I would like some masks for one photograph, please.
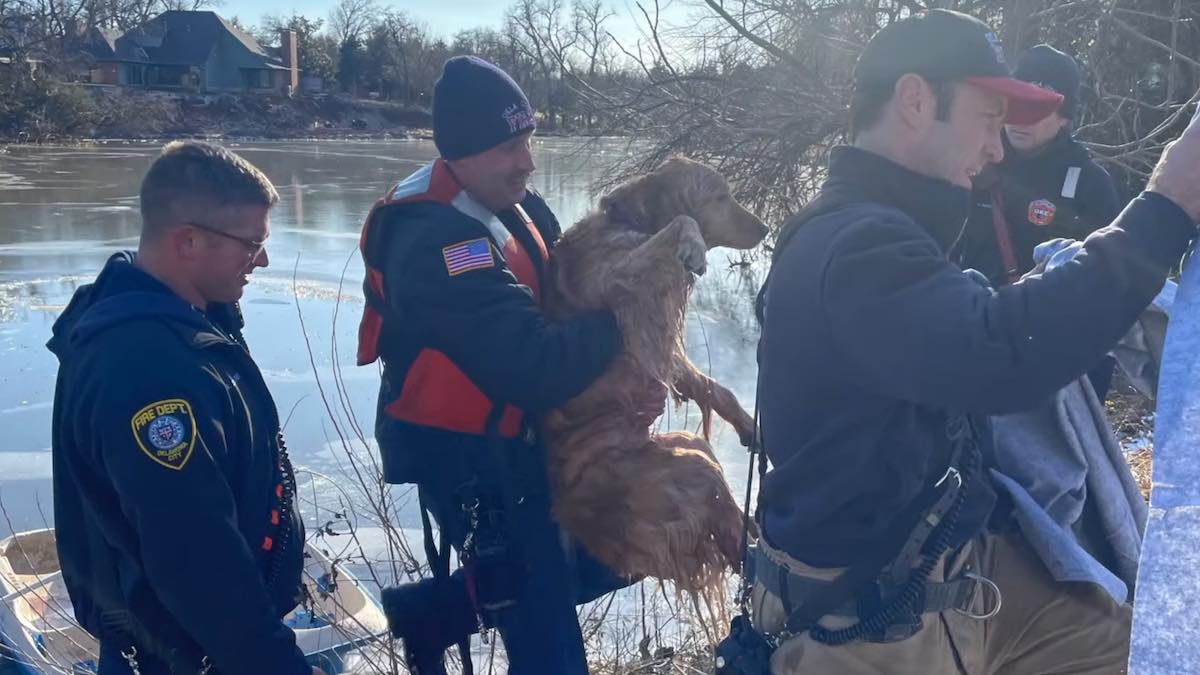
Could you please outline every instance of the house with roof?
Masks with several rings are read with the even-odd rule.
[[[288,94],[299,90],[296,34],[285,30],[279,56],[268,52],[254,38],[213,11],[166,11],[147,22],[122,33],[95,28],[88,37],[86,51],[92,57],[91,82],[99,84],[191,91],[199,93],[222,92],[255,92]]]

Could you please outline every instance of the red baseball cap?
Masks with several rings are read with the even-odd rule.
[[[968,15],[948,10],[935,9],[897,21],[876,33],[860,56],[854,71],[854,86],[890,86],[905,74],[914,73],[932,81],[966,81],[1005,97],[1008,103],[1005,123],[1022,125],[1035,123],[1057,111],[1065,100],[1062,94],[1012,77],[1000,40],[986,24]]]
[[[972,76],[963,78],[968,82],[985,89],[1004,96],[1008,102],[1005,121],[1007,124],[1024,125],[1033,124],[1058,111],[1064,102],[1064,96],[1056,91],[1011,77]]]

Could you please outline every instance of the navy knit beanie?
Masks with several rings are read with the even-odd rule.
[[[482,153],[520,134],[533,130],[535,126],[533,110],[526,96],[512,78],[498,67],[476,56],[458,56],[448,60],[434,88],[432,116],[435,145],[443,159],[454,160]]]
[[[1078,107],[1081,83],[1081,74],[1077,63],[1071,56],[1046,44],[1040,44],[1030,49],[1021,56],[1014,74],[1016,78],[1052,89],[1063,95],[1064,100],[1058,112],[1063,118],[1073,119]]]

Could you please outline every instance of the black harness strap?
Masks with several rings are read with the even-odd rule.
[[[901,531],[904,539],[895,538],[887,545],[878,547],[870,559],[850,568],[832,582],[816,586],[803,604],[793,613],[788,614],[787,630],[794,634],[816,627],[822,617],[839,612],[839,606],[854,598],[879,578],[881,571],[889,568],[909,539],[922,538],[922,546],[926,537],[912,537],[913,533]],[[921,518],[922,513],[936,514],[935,520],[944,522],[942,518],[959,496],[960,486],[956,483],[943,486],[940,482],[924,492],[905,512],[899,522],[905,522]],[[912,571],[911,566],[905,573],[906,578]],[[782,591],[786,592],[786,587],[781,587]]]
[[[763,571],[758,578],[765,591],[779,598],[783,606],[785,615],[790,615],[795,608],[808,604],[815,593],[834,582],[790,573],[788,567],[773,558],[760,546],[754,564],[756,569]],[[975,579],[965,577],[949,581],[925,583],[922,599],[915,608],[918,614],[934,612],[957,608],[966,611],[971,606],[978,583]],[[852,599],[842,603],[825,615],[852,618],[861,616],[861,604]]]
[[[418,485],[418,501],[423,531],[424,547],[428,563],[435,579],[446,581],[450,575],[449,567],[451,546],[447,529],[442,527],[439,531],[438,541],[435,545],[432,524],[429,515],[430,510],[424,488]],[[464,675],[473,675],[473,666],[470,655],[470,635],[457,644]]]
[[[743,505],[743,524],[741,538],[741,553],[742,587],[738,597],[740,614],[745,618],[749,619],[749,603],[754,584],[753,563],[750,554],[750,544],[749,540],[751,515],[750,507],[755,473],[757,467],[760,489],[768,468],[768,460],[763,449],[759,419],[759,397],[761,385],[761,377],[757,377],[756,384],[753,424],[754,431],[748,452],[750,456],[749,461],[746,492]],[[753,518],[760,527],[759,536],[762,536],[758,502],[756,503]]]
[[[418,486],[418,501],[423,530],[424,546],[427,560],[435,578],[443,579],[449,577],[449,538],[447,532],[444,528],[439,531],[438,541],[435,545],[432,523],[429,514],[429,507],[424,487]]]
[[[912,530],[899,529],[905,539],[880,548],[874,560],[851,568],[832,585],[843,595],[839,600],[831,590],[819,596],[820,604],[813,600],[786,621],[788,630],[794,633],[808,630],[813,639],[824,644],[838,645],[887,631],[899,619],[912,616],[926,602],[922,599],[928,578],[938,561],[948,549],[968,487],[968,482],[978,467],[978,451],[971,426],[964,414],[950,416],[946,432],[953,445],[946,474],[922,494],[906,512],[906,521],[919,520]],[[852,626],[833,632],[818,625],[819,619],[833,611],[846,598],[859,596],[869,583],[882,581],[886,585],[890,569],[889,559],[908,565],[895,572],[896,577],[906,577],[902,585],[884,589],[890,594],[875,611]],[[898,560],[914,538],[922,542],[914,550],[921,551],[920,563],[913,568],[912,561]],[[912,630],[919,630],[919,620],[915,620]],[[926,523],[937,523],[926,530]],[[836,583],[853,576],[849,582]],[[961,472],[955,465],[962,463]]]

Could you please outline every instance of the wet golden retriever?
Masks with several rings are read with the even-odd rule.
[[[557,520],[603,563],[627,577],[648,576],[671,580],[683,591],[711,591],[724,582],[727,568],[740,566],[741,511],[707,440],[712,411],[733,425],[745,444],[753,434],[753,421],[730,391],[702,373],[687,357],[683,347],[684,313],[695,275],[703,273],[707,249],[719,246],[748,249],[758,245],[768,231],[761,221],[734,201],[724,178],[713,169],[693,161],[675,157],[651,173],[622,186],[601,200],[600,208],[570,228],[555,247],[551,260],[547,310],[556,318],[608,306],[615,312],[624,337],[624,349],[604,375],[583,393],[546,417],[544,423]],[[651,434],[650,428],[669,390],[676,399],[695,401],[704,413],[704,437],[688,433]]]

